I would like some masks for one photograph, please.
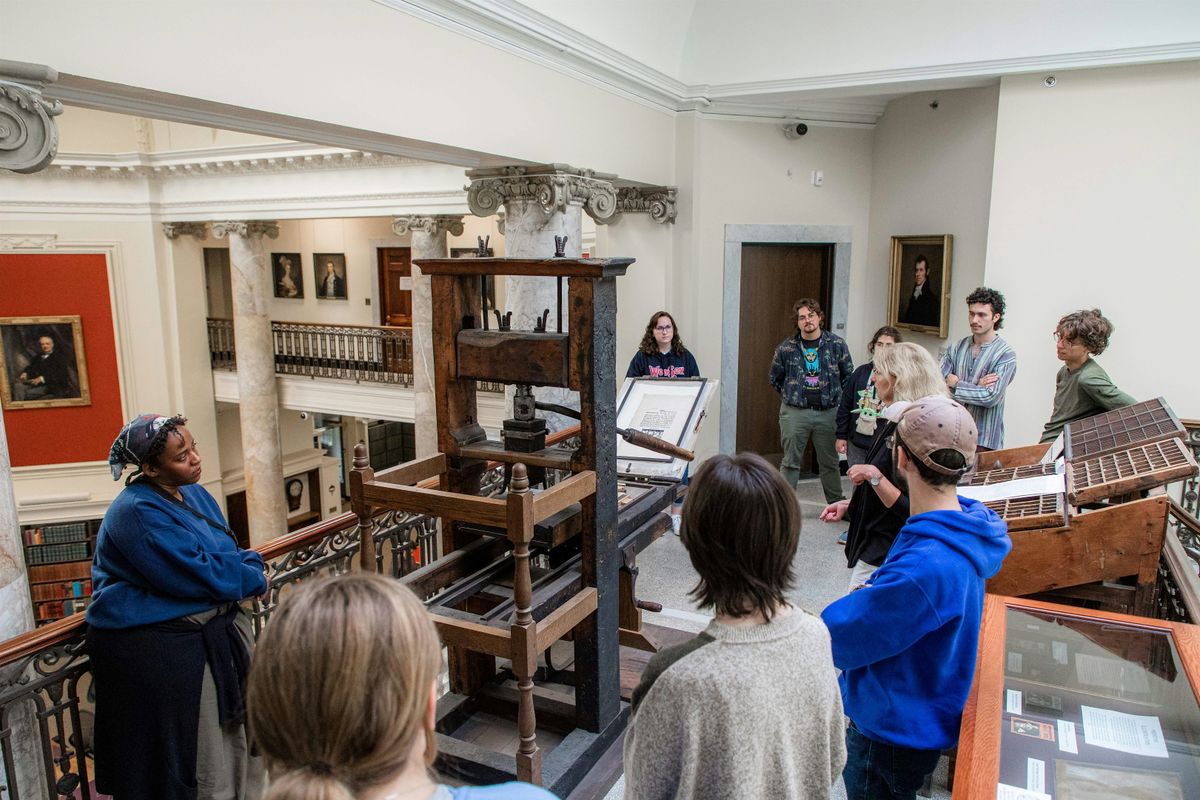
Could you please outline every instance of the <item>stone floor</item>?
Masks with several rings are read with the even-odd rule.
[[[819,521],[818,516],[825,505],[819,482],[814,479],[801,481],[797,491],[802,511],[802,529],[796,560],[797,583],[789,598],[794,605],[818,613],[828,604],[844,594],[849,576],[841,546],[835,540],[844,527],[842,523],[829,524]],[[639,555],[638,597],[662,603],[665,610],[660,614],[645,614],[644,619],[655,624],[698,632],[706,626],[710,615],[697,608],[687,595],[696,582],[696,574],[678,537],[668,534]],[[948,800],[950,794],[946,789],[946,762],[944,758],[933,778],[933,799]],[[606,796],[605,800],[620,800],[624,794],[623,777]],[[846,797],[840,784],[834,795],[835,800]]]

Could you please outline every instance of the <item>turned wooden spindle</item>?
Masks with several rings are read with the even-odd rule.
[[[358,518],[357,530],[360,544],[359,557],[360,568],[369,572],[376,572],[374,540],[373,538],[374,524],[372,509],[363,499],[362,487],[374,480],[374,472],[370,466],[366,443],[361,441],[354,446],[354,456],[350,475],[352,503],[352,509]]]
[[[532,585],[530,567],[530,544],[533,534],[533,496],[530,490],[527,467],[520,462],[513,466],[507,499],[508,509],[508,534],[514,546],[514,588],[515,618],[511,628],[512,662],[519,692],[518,721],[519,746],[516,756],[518,780],[541,784],[541,753],[536,741],[536,721],[533,692],[533,676],[537,661],[536,628],[532,615]]]

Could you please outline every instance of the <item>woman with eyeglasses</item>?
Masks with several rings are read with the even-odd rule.
[[[651,317],[640,345],[627,370],[626,377],[683,378],[700,377],[700,371],[694,356],[683,346],[673,316],[668,311],[658,311]]]
[[[1053,334],[1056,344],[1056,356],[1065,364],[1058,372],[1051,416],[1044,428],[1040,442],[1054,442],[1067,423],[1136,403],[1136,399],[1117,388],[1104,370],[1092,357],[1105,351],[1115,326],[1097,309],[1075,311],[1061,318]]]

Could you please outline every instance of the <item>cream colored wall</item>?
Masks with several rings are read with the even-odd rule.
[[[675,162],[683,167],[677,176],[681,196],[691,196],[681,215],[674,258],[667,281],[668,308],[677,313],[682,331],[689,332],[689,344],[705,376],[720,377],[721,359],[737,359],[737,353],[722,342],[722,307],[724,292],[724,240],[726,224],[768,223],[802,225],[843,225],[853,227],[848,325],[845,332],[850,346],[859,352],[868,311],[857,301],[865,292],[873,131],[814,125],[803,139],[787,140],[775,124],[739,122],[700,118],[681,122],[680,153]],[[717,451],[719,399],[714,398],[696,448],[703,457]],[[786,313],[795,298],[780,298],[779,309],[762,309],[755,313]],[[810,185],[810,171],[823,170],[824,186]],[[762,365],[764,382],[770,364]]]
[[[596,226],[596,257],[631,257],[636,259],[625,276],[617,279],[617,307],[615,375],[619,386],[641,341],[649,315],[665,308],[678,318],[680,336],[688,347],[699,326],[694,319],[684,319],[666,304],[666,279],[672,259],[673,244],[671,226],[652,222],[647,214],[625,214],[617,224]]]
[[[929,334],[903,331],[905,338],[928,348],[935,357],[947,344],[970,334],[964,297],[983,282],[999,86],[987,88],[921,93],[892,101],[876,127],[871,193],[870,241],[863,292],[851,296],[865,311],[860,334],[862,345],[852,351],[856,361],[867,360],[865,345],[876,328],[887,323],[892,235],[953,234],[949,338],[944,340]],[[1022,375],[1014,386],[1020,389]]]
[[[1053,89],[1043,86],[1042,76],[1004,78],[1000,94],[985,280],[1003,286],[1014,311],[1006,336],[1020,354],[1018,379],[1025,402],[1009,404],[1007,419],[1012,444],[1035,442],[1050,412],[1058,363],[1050,334],[1062,313],[1098,306],[1117,326],[1113,343],[1099,360],[1119,387],[1141,399],[1164,395],[1181,417],[1200,417],[1191,357],[1196,297],[1200,295],[1200,240],[1195,233],[1200,215],[1200,149],[1195,142],[1200,123],[1200,62],[1060,73]]]
[[[6,43],[5,58],[53,65],[60,73],[241,107],[243,118],[259,120],[269,113],[532,161],[557,160],[654,183],[668,183],[673,129],[672,115],[431,24],[372,0],[342,0],[333,14],[324,3],[291,3],[283,14],[278,4],[212,0],[201,15],[188,5],[121,0],[99,4],[78,0],[48,0],[36,3],[8,3],[4,25],[23,34]],[[472,91],[482,79],[487,84],[484,93]],[[282,43],[289,57],[279,57]]]
[[[262,144],[279,144],[281,140],[263,136],[159,120],[148,120],[148,140],[139,145],[138,117],[72,106],[66,106],[62,115],[56,119],[59,130],[59,153],[118,154],[122,153],[175,151]]]
[[[216,403],[216,426],[221,456],[220,471],[224,474],[241,471],[243,467],[243,452],[241,440],[241,429],[238,405],[226,403]],[[312,414],[302,419],[300,412],[282,408],[279,411],[279,435],[281,452],[286,456],[313,449],[314,424]]]

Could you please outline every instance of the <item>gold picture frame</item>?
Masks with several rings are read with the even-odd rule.
[[[0,318],[0,406],[6,411],[13,410],[91,405],[90,391],[80,315],[66,316],[18,317]]]
[[[933,334],[941,338],[948,337],[953,236],[949,234],[935,235],[891,236],[891,269],[888,314],[888,324],[898,328]],[[920,272],[918,265],[924,263],[923,291],[918,292],[916,288]]]

